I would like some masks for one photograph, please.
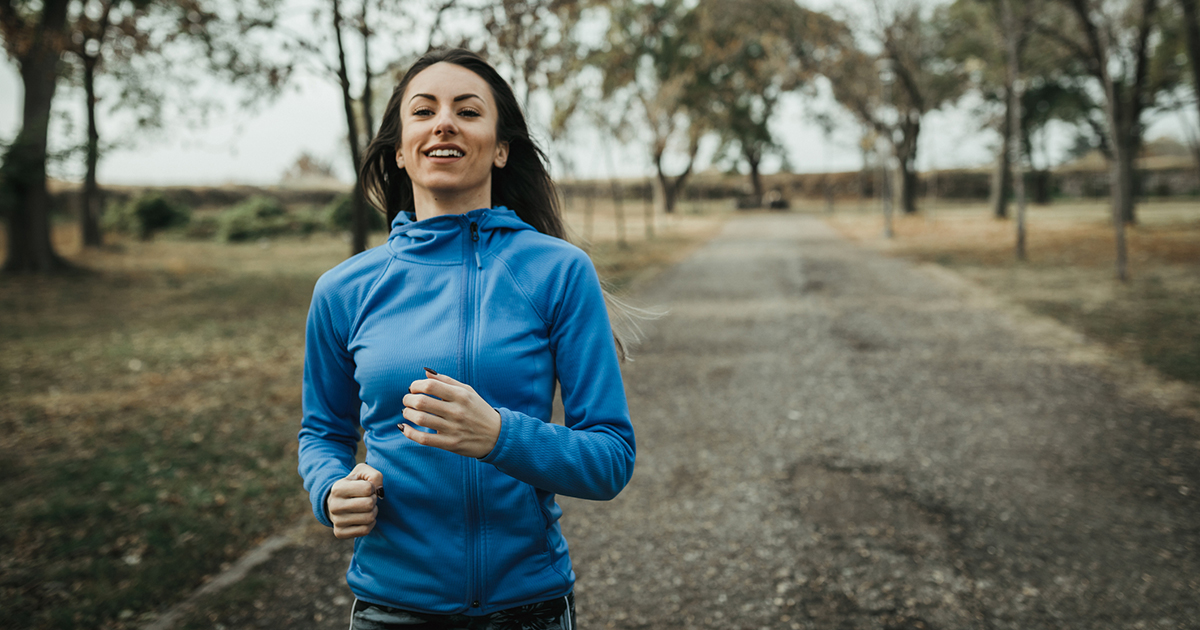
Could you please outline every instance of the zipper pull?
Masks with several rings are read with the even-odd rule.
[[[478,243],[479,239],[478,226],[476,222],[471,222],[469,227],[472,242]],[[474,253],[477,268],[482,269],[481,259],[477,249]]]

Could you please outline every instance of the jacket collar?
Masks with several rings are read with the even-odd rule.
[[[495,244],[495,239],[505,232],[534,229],[518,217],[515,212],[503,206],[478,209],[459,215],[441,215],[418,221],[412,213],[402,212],[395,217],[387,244],[388,249],[397,257],[419,263],[448,265],[461,264],[466,256],[470,256],[469,248],[474,248],[476,252],[483,253]],[[472,222],[476,223],[480,239],[474,243],[470,242],[469,227]]]

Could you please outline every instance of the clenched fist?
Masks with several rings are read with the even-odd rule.
[[[334,535],[340,539],[348,539],[367,535],[373,530],[378,512],[377,500],[382,498],[383,478],[380,472],[369,465],[359,463],[348,476],[334,483],[327,499],[327,509],[334,526]]]

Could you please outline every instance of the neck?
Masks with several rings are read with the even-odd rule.
[[[437,216],[463,214],[476,209],[491,207],[490,184],[487,189],[458,193],[420,189],[414,189],[414,206],[417,220],[421,220]]]

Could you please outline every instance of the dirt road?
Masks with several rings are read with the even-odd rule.
[[[1200,628],[1200,424],[1120,396],[1103,374],[1019,333],[1016,321],[971,298],[963,285],[847,244],[815,218],[791,214],[741,216],[696,254],[643,287],[640,302],[666,309],[625,371],[640,451],[633,483],[609,504],[563,499],[564,525],[577,569],[580,627],[641,629],[878,628]],[[200,612],[198,618],[232,627],[344,627],[348,595],[340,579],[348,548],[319,531],[255,570],[247,588]]]

